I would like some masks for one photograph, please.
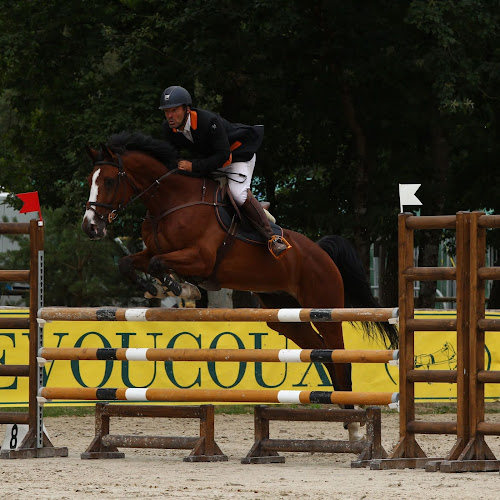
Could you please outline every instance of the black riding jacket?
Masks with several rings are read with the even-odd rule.
[[[228,165],[233,162],[250,160],[259,148],[263,139],[264,127],[260,125],[256,126],[250,126],[237,123],[231,123],[213,112],[194,108],[190,110],[191,120],[191,131],[193,142],[186,138],[180,131],[170,128],[166,120],[163,125],[165,139],[173,145],[180,152],[187,149],[193,156],[192,161],[193,172],[203,175]]]

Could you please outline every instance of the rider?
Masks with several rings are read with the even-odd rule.
[[[213,112],[192,107],[192,100],[188,91],[180,86],[170,86],[164,90],[161,96],[159,109],[164,111],[166,119],[163,126],[165,139],[179,150],[186,149],[198,155],[198,159],[178,161],[178,169],[204,175],[223,168],[234,200],[257,230],[266,238],[270,252],[277,258],[282,257],[291,247],[283,237],[274,235],[266,215],[260,203],[254,197],[250,188],[256,158],[255,154],[263,140],[264,126],[249,126],[237,123],[233,124]]]

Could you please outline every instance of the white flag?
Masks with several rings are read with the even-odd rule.
[[[403,211],[403,206],[408,205],[422,205],[421,201],[414,195],[421,185],[422,184],[399,184],[400,209],[401,214]]]

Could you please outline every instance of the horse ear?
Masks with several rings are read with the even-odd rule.
[[[87,154],[93,161],[94,162],[98,161],[99,153],[98,151],[91,148],[87,145],[85,145],[85,150]]]
[[[101,147],[102,154],[104,159],[110,161],[114,160],[113,159],[113,156],[111,151],[109,149],[105,144],[102,144]]]

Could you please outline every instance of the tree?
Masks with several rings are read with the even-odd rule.
[[[265,140],[257,161],[254,190],[270,200],[280,223],[314,238],[333,233],[352,239],[368,267],[369,247],[374,243],[384,257],[382,305],[393,305],[397,297],[397,183],[421,183],[422,214],[453,213],[461,209],[498,208],[499,106],[499,2],[460,0],[367,1],[313,0],[306,3],[296,0],[260,0],[256,2],[193,0],[187,4],[156,0],[124,0],[115,3],[102,0],[21,0],[6,3],[0,14],[0,141],[0,184],[13,192],[39,190],[42,205],[64,208],[76,229],[87,194],[85,178],[90,169],[82,146],[101,144],[111,132],[137,129],[158,137],[162,118],[155,106],[162,89],[175,82],[191,89],[196,105],[216,110],[232,121],[265,124]],[[441,233],[426,233],[419,239],[421,264],[434,265]],[[121,220],[115,230],[137,238],[137,211]],[[433,303],[434,285],[424,286],[422,306]]]
[[[98,242],[91,241],[73,224],[68,221],[64,209],[44,210],[45,229],[44,276],[44,300],[46,307],[51,305],[80,307],[87,306],[98,306],[112,302],[118,305],[129,305],[133,303],[145,306],[149,301],[137,296],[137,291],[118,273],[117,261],[123,254],[121,249],[111,238]],[[0,266],[9,269],[29,269],[29,237],[15,237],[19,244],[20,250],[12,250],[0,255]]]

